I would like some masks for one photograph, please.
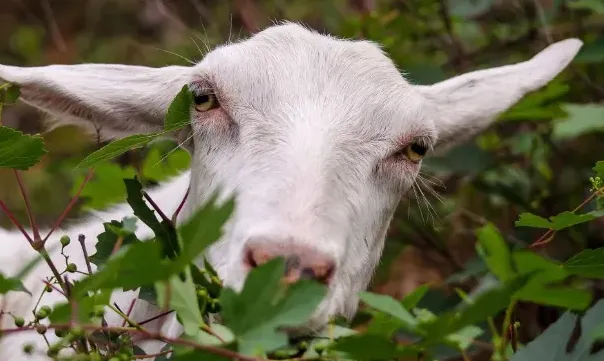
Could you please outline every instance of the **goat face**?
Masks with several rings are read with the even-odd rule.
[[[378,46],[366,41],[345,41],[322,35],[292,23],[269,28],[242,42],[218,47],[194,67],[169,67],[156,69],[132,66],[91,64],[34,68],[0,66],[0,78],[22,85],[22,100],[58,116],[62,121],[100,128],[102,136],[109,138],[161,129],[166,107],[185,83],[193,93],[196,105],[191,111],[190,134],[181,135],[181,141],[192,152],[191,191],[184,216],[189,215],[217,189],[223,197],[235,196],[236,209],[225,228],[223,237],[209,250],[209,258],[229,287],[240,288],[249,269],[275,256],[284,256],[288,261],[287,278],[313,277],[329,285],[329,293],[308,326],[313,328],[324,324],[331,315],[342,314],[350,317],[356,309],[358,292],[366,287],[380,258],[386,230],[400,197],[413,186],[425,153],[466,138],[482,129],[525,94],[544,85],[566,67],[581,46],[581,41],[571,39],[552,45],[531,60],[513,65],[465,74],[431,86],[418,86],[408,83]]]

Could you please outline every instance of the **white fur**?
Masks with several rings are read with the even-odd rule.
[[[192,140],[184,144],[192,153],[192,171],[150,192],[152,197],[168,214],[174,210],[189,184],[192,190],[182,216],[186,218],[218,187],[224,196],[236,195],[236,208],[221,240],[210,249],[209,258],[227,285],[240,288],[246,276],[241,262],[243,245],[252,237],[265,237],[281,243],[290,240],[312,247],[334,258],[338,267],[328,295],[308,326],[319,327],[335,314],[353,315],[357,306],[357,293],[366,287],[381,256],[385,233],[398,202],[414,181],[420,166],[401,158],[394,160],[390,155],[419,136],[438,148],[468,137],[489,125],[501,113],[527,93],[546,84],[568,65],[583,43],[572,38],[552,45],[528,62],[465,74],[432,86],[416,86],[407,82],[387,56],[373,42],[341,40],[315,33],[293,23],[268,28],[248,40],[216,48],[194,67],[145,68],[120,65],[82,65],[27,68],[0,66],[0,78],[22,85],[23,100],[69,122],[101,128],[105,137],[118,137],[134,133],[159,130],[169,102],[186,82],[194,90],[211,84],[223,107],[203,114],[192,110]],[[36,254],[18,233],[1,232],[0,271],[10,276]],[[80,232],[87,235],[88,249],[93,250],[97,234],[102,231],[101,222],[132,214],[125,204],[56,235],[48,243],[55,244],[64,232],[75,239]],[[1,339],[0,361],[21,360],[20,346],[28,339],[42,347],[43,342],[36,333],[21,333]],[[10,293],[4,298],[5,309],[26,316],[36,300],[23,293]],[[41,278],[50,273],[43,263],[26,278],[25,284],[35,295],[43,289]],[[139,301],[134,318],[139,320],[154,315],[157,311]],[[181,328],[172,316],[162,331],[178,337]],[[114,299],[125,308],[134,295],[114,291]],[[70,248],[71,260],[84,269],[83,257],[74,244]],[[42,303],[52,304],[60,300],[56,292],[46,295]],[[157,351],[161,345],[146,345],[149,352]],[[151,234],[145,226],[139,230],[140,236]],[[10,326],[10,318],[4,317],[3,327]],[[52,259],[63,262],[56,251]]]

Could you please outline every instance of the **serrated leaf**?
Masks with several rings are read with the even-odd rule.
[[[594,340],[594,334],[598,325],[602,325],[602,320],[604,317],[604,300],[600,300],[584,315],[581,321],[581,336],[572,351],[567,353],[567,346],[575,327],[577,316],[568,311],[538,337],[512,356],[510,361],[534,361],[538,360],[559,361],[598,361],[604,359],[604,351],[602,350],[590,355],[590,348]]]
[[[572,285],[564,285],[563,281],[570,275],[567,271],[558,264],[551,261],[533,252],[525,251],[516,251],[513,255],[514,262],[518,273],[525,275],[532,274],[530,280],[513,296],[519,300],[533,302],[539,304],[578,310],[583,310],[589,306],[592,298],[591,292],[587,290],[578,288]]]
[[[108,305],[111,297],[111,292],[105,291],[99,291],[101,292],[96,292],[90,296],[82,297],[77,300],[77,311],[74,322],[89,323],[92,317],[91,313],[93,313],[96,307]],[[72,305],[66,301],[55,306],[49,318],[52,323],[66,323],[72,320]]]
[[[216,236],[221,234],[222,225],[230,216],[232,209],[232,202],[219,207],[210,202],[200,209],[196,211],[182,227],[184,251],[172,260],[165,258],[162,247],[157,241],[139,242],[122,247],[106,262],[104,267],[74,286],[74,293],[81,297],[85,292],[100,289],[106,289],[123,288],[127,290],[134,289],[161,281],[167,280],[173,275],[181,272],[202,254],[206,246],[217,240]]]
[[[114,204],[122,202],[126,200],[126,190],[123,180],[125,178],[133,178],[137,171],[131,166],[123,167],[117,164],[109,162],[103,162],[96,165],[94,175],[86,184],[82,190],[80,197],[84,202],[83,208],[87,209],[102,210]],[[71,191],[72,197],[76,194],[85,178],[85,174],[79,174],[74,181]]]
[[[157,218],[154,211],[149,207],[143,198],[143,187],[136,177],[132,179],[123,179],[125,185],[127,194],[127,201],[133,210],[135,215],[153,231],[157,239],[162,246],[164,256],[171,258],[175,258],[180,253],[180,246],[178,242],[176,231],[172,224],[163,220],[160,222]]]
[[[599,248],[595,249],[587,249],[582,251],[563,263],[563,268],[568,272],[575,275],[592,278],[604,278],[604,248]]]
[[[582,214],[576,214],[572,212],[566,211],[554,216],[550,217],[550,220],[528,213],[524,213],[520,215],[520,219],[515,222],[516,226],[524,226],[529,227],[551,229],[557,231],[573,226],[590,221],[599,217],[604,216],[604,211],[600,210],[597,210]]]
[[[192,281],[190,272],[188,269],[185,273],[185,279],[183,280],[178,276],[173,276],[168,280],[170,289],[168,306],[165,299],[167,285],[164,282],[156,283],[156,289],[159,305],[167,309],[173,309],[178,315],[184,329],[185,334],[191,336],[195,335],[199,332],[199,328],[204,322],[198,304],[195,286]]]
[[[135,227],[132,222],[136,223],[136,218],[126,218],[120,222],[114,220],[103,224],[105,231],[97,236],[97,242],[95,246],[96,252],[89,257],[89,261],[99,267],[103,266],[110,256],[119,238],[119,233],[128,232],[120,231],[127,227]],[[122,246],[126,246],[131,244],[140,242],[132,229],[132,233],[125,235],[124,233],[122,240]]]
[[[19,279],[11,277],[7,277],[0,273],[0,294],[5,294],[11,291],[18,291],[25,292],[31,295],[31,293],[24,287],[23,283]]]
[[[481,256],[486,262],[488,267],[497,277],[503,281],[506,281],[514,277],[515,272],[512,267],[512,258],[508,246],[496,227],[492,224],[487,224],[477,231],[478,243],[477,247]]]
[[[191,121],[190,111],[193,101],[193,96],[187,85],[184,85],[176,96],[169,107],[167,112],[164,124],[164,131],[172,131],[177,130],[189,125]]]
[[[150,142],[162,135],[162,133],[152,133],[150,134],[139,134],[126,137],[110,143],[89,155],[81,162],[77,166],[77,168],[87,168],[95,165],[100,162],[110,160],[130,150],[141,148]]]
[[[396,359],[405,356],[414,356],[418,354],[418,351],[412,347],[398,345],[383,336],[375,334],[358,334],[338,340],[332,349],[346,353],[346,357],[342,359],[351,359],[361,361]]]
[[[252,355],[262,351],[267,352],[274,350],[287,344],[287,335],[279,328],[289,326],[299,326],[307,321],[326,294],[326,288],[315,282],[304,280],[292,285],[286,290],[280,281],[284,273],[285,263],[283,259],[279,258],[270,261],[263,265],[252,270],[248,276],[242,290],[239,294],[229,288],[223,289],[220,298],[222,308],[221,315],[224,323],[233,333],[237,337],[239,352],[248,355]]]
[[[361,292],[359,296],[363,302],[372,308],[392,316],[401,321],[408,326],[412,326],[416,324],[415,318],[401,303],[386,295],[381,295],[368,292]]]
[[[553,226],[550,221],[544,218],[534,214],[530,213],[521,213],[518,219],[515,223],[515,227],[525,227],[542,228],[549,229]]]
[[[22,170],[26,170],[40,161],[41,157],[47,153],[44,147],[44,142],[41,136],[37,135],[27,135],[14,129],[2,126],[0,129],[0,168],[9,168]]]

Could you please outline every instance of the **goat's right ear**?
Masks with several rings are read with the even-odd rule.
[[[89,130],[99,131],[104,139],[122,137],[138,133],[154,132],[162,129],[164,117],[172,100],[189,80],[192,68],[176,66],[153,68],[138,66],[95,64],[83,64],[79,65],[55,65],[29,68],[0,65],[0,79],[21,86],[21,99],[25,102],[53,115],[53,124],[74,124],[85,127]]]

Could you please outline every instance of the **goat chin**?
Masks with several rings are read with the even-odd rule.
[[[103,222],[122,219],[127,216],[132,216],[132,210],[128,204],[121,204],[105,212],[95,212],[87,215],[86,219],[64,229],[57,229],[45,244],[52,261],[57,265],[65,264],[59,241],[61,236],[67,235],[73,240],[64,253],[69,256],[69,262],[77,265],[78,270],[86,270],[85,258],[78,242],[78,235],[83,234],[86,238],[85,243],[89,254],[94,254],[97,235],[104,231]],[[7,313],[25,318],[26,322],[33,319],[32,311],[40,294],[44,293],[40,305],[54,305],[65,301],[64,296],[55,291],[48,293],[44,292],[45,285],[42,280],[51,275],[51,271],[43,261],[38,263],[22,281],[26,289],[30,291],[31,295],[24,292],[13,292],[0,296],[0,309]],[[6,276],[14,276],[26,265],[38,256],[19,231],[0,229],[0,273]],[[50,360],[43,351],[47,347],[43,338],[33,330],[4,335],[0,340],[0,361],[19,361],[25,359],[21,346],[31,343],[38,352],[26,357],[28,361]],[[187,172],[149,191],[151,197],[164,212],[171,214],[176,210],[189,185],[190,174]],[[158,331],[169,337],[178,337],[182,331],[181,326],[172,313],[164,319],[148,323],[149,330]],[[135,320],[146,320],[162,312],[158,307],[143,300],[137,300],[130,316]],[[139,292],[114,290],[111,302],[119,305],[121,309],[127,309],[132,301],[137,298]],[[148,353],[159,352],[164,343],[156,341],[142,341],[139,345]],[[136,233],[139,238],[143,239],[153,235],[152,231],[139,221]],[[110,326],[121,326],[122,321],[118,315],[107,311],[107,321]],[[13,318],[6,313],[1,319],[0,326],[5,329],[14,327]],[[83,276],[78,273],[68,273],[67,277],[75,281]],[[46,335],[51,343],[57,339],[53,331],[48,331]],[[45,235],[48,231],[41,230],[41,236]],[[91,265],[94,272],[96,267]]]

